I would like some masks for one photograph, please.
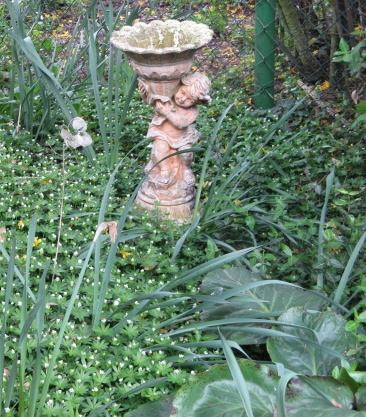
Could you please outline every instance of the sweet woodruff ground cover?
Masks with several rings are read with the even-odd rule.
[[[196,343],[216,338],[197,330],[171,339],[168,332],[200,319],[197,311],[180,320],[179,314],[194,307],[199,300],[200,274],[174,289],[181,294],[166,294],[164,300],[156,296],[149,310],[130,315],[144,299],[128,304],[130,299],[152,293],[198,266],[211,261],[226,252],[261,245],[247,254],[242,263],[266,277],[295,282],[312,289],[322,282],[329,295],[335,290],[350,252],[361,236],[364,226],[364,148],[359,138],[360,130],[333,124],[324,118],[315,120],[308,117],[308,111],[318,112],[305,103],[290,116],[268,140],[268,133],[285,112],[281,104],[270,113],[255,111],[245,103],[238,102],[232,107],[212,140],[210,135],[227,103],[218,91],[212,107],[202,110],[199,125],[202,151],[196,153],[194,169],[198,179],[205,151],[210,152],[202,190],[200,213],[207,214],[206,200],[213,209],[189,235],[176,255],[174,249],[188,228],[162,220],[157,213],[144,213],[133,208],[129,212],[102,305],[100,321],[92,323],[95,312],[95,267],[103,277],[110,242],[104,234],[98,263],[89,262],[64,332],[60,351],[53,368],[42,415],[70,415],[71,410],[85,416],[101,406],[109,404],[105,412],[117,416],[145,401],[163,397],[192,378],[192,374],[205,369],[210,361],[223,361],[222,349],[209,349]],[[44,140],[35,141],[29,133],[21,131],[15,134],[12,121],[4,119],[1,126],[1,219],[3,247],[9,254],[15,238],[15,266],[22,277],[28,275],[27,288],[37,295],[45,266],[50,263],[45,279],[45,299],[44,322],[39,337],[41,353],[40,387],[45,380],[55,344],[87,251],[98,225],[98,214],[110,174],[103,161],[103,153],[98,150],[97,123],[95,139],[96,158],[92,164],[79,150],[63,148],[57,128]],[[24,293],[24,286],[15,275],[9,300],[7,326],[5,334],[3,395],[8,392],[13,364],[19,358],[24,365],[23,378],[15,381],[12,396],[4,409],[5,415],[17,415],[18,403],[29,398],[40,329],[35,320],[28,329],[23,347],[18,346],[26,315],[32,311],[32,302]],[[125,158],[118,171],[106,205],[105,220],[118,220],[143,174],[143,166],[150,154],[143,144]],[[135,96],[123,135],[126,152],[143,137],[150,112]],[[322,253],[319,258],[319,223],[327,190],[326,177],[333,171],[334,175],[323,232]],[[350,296],[363,281],[364,261],[360,256],[360,263],[344,296]],[[121,400],[113,402],[126,392],[160,376],[167,379]],[[5,306],[7,279],[6,254],[1,253],[1,299]],[[245,166],[234,191],[228,182],[239,165]],[[93,104],[85,101],[84,108],[87,120],[93,118]],[[31,227],[37,221],[32,244],[28,243]],[[236,130],[233,150],[227,149]],[[265,351],[259,349],[258,359],[266,358]],[[223,167],[222,162],[227,152],[231,152]],[[209,190],[216,186],[213,200]]]
[[[279,369],[266,370],[246,361],[237,373],[224,336],[242,357],[248,355],[257,362],[272,360],[295,372],[312,376],[327,375],[338,390],[339,379],[352,381],[352,392],[345,393],[349,409],[364,405],[357,393],[365,371],[364,343],[365,265],[365,127],[348,112],[346,125],[340,117],[333,118],[314,101],[307,101],[292,75],[282,72],[282,90],[275,107],[269,111],[254,110],[245,94],[253,88],[250,79],[238,77],[234,69],[213,84],[213,105],[201,108],[197,124],[201,137],[195,148],[194,169],[199,197],[192,225],[177,226],[154,213],[142,212],[131,205],[151,152],[144,138],[152,113],[136,92],[129,96],[135,81],[130,67],[112,55],[108,56],[108,40],[92,36],[115,18],[111,7],[98,15],[92,7],[69,40],[68,60],[59,60],[52,43],[22,43],[21,28],[14,24],[15,48],[3,48],[11,62],[24,64],[10,67],[1,76],[10,83],[9,92],[1,91],[0,142],[0,298],[3,314],[0,318],[0,369],[5,369],[1,385],[0,415],[23,416],[123,415],[152,400],[163,399],[167,409],[156,416],[168,417],[172,409],[169,394],[191,381],[195,392],[179,391],[175,405],[183,404],[183,414],[192,413],[195,396],[205,399],[198,386],[208,387],[208,380],[236,375],[237,386],[242,388],[241,370],[249,382],[251,376],[269,389],[262,397],[267,405],[273,404],[273,386],[280,394]],[[70,128],[66,109],[72,109],[85,120],[93,140],[93,152],[63,147],[60,128]],[[13,22],[42,25],[34,8],[20,9],[25,14],[17,18],[13,3],[5,6],[13,12]],[[110,229],[93,242],[99,223],[117,221],[120,229],[116,243],[111,242]],[[313,301],[310,291],[294,295],[291,283],[321,295],[323,305]],[[286,347],[275,331],[300,340]],[[307,352],[311,352],[310,366],[294,368]],[[306,333],[294,334],[281,320],[299,327]],[[288,397],[292,410],[309,408]],[[53,76],[61,83],[63,96],[57,96]],[[235,417],[244,411],[240,397],[234,412]],[[329,400],[312,413],[316,416],[329,405]],[[355,367],[361,373],[356,385],[353,380]],[[88,36],[86,43],[82,42],[77,30]],[[83,76],[74,76],[80,62]],[[220,401],[216,401],[222,415],[226,412]],[[237,391],[229,380],[231,395]],[[326,385],[316,390],[327,394]],[[41,56],[50,72],[43,70]],[[315,354],[330,355],[326,361]],[[330,416],[338,404],[331,403]],[[264,415],[274,415],[270,406]]]

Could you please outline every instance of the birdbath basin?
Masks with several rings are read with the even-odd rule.
[[[191,21],[184,21],[170,20],[164,21],[156,20],[147,24],[141,22],[137,23],[132,26],[124,26],[119,30],[112,33],[111,42],[116,48],[120,49],[130,58],[132,67],[137,74],[144,79],[149,80],[154,93],[167,96],[171,96],[180,80],[191,69],[195,52],[210,41],[213,35],[213,31],[203,24],[198,24]]]

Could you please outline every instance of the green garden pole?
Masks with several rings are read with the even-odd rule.
[[[275,0],[256,0],[255,7],[255,89],[254,104],[256,108],[268,109],[274,107],[274,56],[275,16]]]

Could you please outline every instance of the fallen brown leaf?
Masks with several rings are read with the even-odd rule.
[[[104,230],[108,229],[109,235],[112,242],[115,242],[117,237],[117,222],[113,221],[109,222],[104,222],[99,225],[93,239],[94,243],[98,238],[99,236]]]

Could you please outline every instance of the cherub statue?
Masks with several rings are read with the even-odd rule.
[[[209,94],[211,84],[210,80],[202,73],[195,72],[182,78],[172,98],[150,93],[149,85],[144,79],[139,79],[139,90],[145,102],[153,106],[154,110],[154,116],[148,130],[147,134],[153,141],[151,160],[146,169],[147,173],[158,163],[149,177],[150,181],[154,182],[157,188],[166,188],[183,179],[187,186],[191,186],[195,180],[191,168],[193,155],[190,151],[165,159],[164,158],[180,150],[189,150],[198,139],[198,131],[192,126],[198,115],[197,104],[210,104],[211,98]]]

